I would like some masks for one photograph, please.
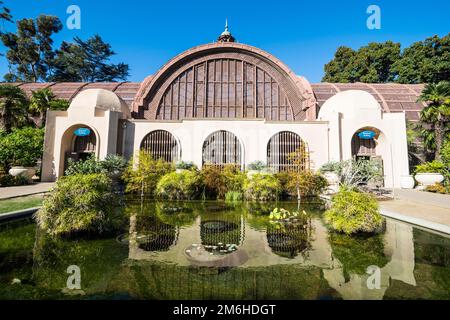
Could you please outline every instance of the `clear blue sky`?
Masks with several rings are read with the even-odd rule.
[[[3,0],[6,6],[10,8],[15,18],[35,17],[42,13],[56,15],[65,23],[68,16],[65,11],[70,4],[77,4],[81,9],[81,30],[69,30],[65,27],[55,38],[56,46],[63,40],[70,41],[75,35],[85,39],[95,34],[101,35],[106,42],[110,43],[117,54],[113,60],[126,62],[130,65],[131,71],[130,81],[141,81],[148,75],[154,73],[168,60],[177,54],[193,46],[215,41],[217,37],[223,30],[225,17],[228,17],[231,33],[241,42],[261,48],[273,54],[283,61],[295,72],[306,77],[312,82],[319,82],[323,74],[323,66],[332,58],[337,46],[344,45],[357,48],[370,42],[393,40],[405,46],[435,34],[442,36],[450,32],[450,1],[446,0],[433,1],[375,0],[320,1],[254,0],[173,0],[169,1],[131,0],[124,1],[112,0]],[[377,4],[381,9],[381,30],[369,30],[366,26],[367,15],[366,10],[370,4]],[[0,57],[0,74],[3,75],[7,69],[6,60]],[[4,53],[4,48],[0,46],[0,51]],[[12,25],[4,25],[10,29]]]

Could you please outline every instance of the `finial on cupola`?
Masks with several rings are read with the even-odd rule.
[[[231,34],[228,29],[228,23],[227,18],[225,24],[225,29],[218,38],[217,42],[235,42],[235,39]]]

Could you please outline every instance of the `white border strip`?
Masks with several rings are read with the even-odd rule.
[[[408,223],[419,226],[429,229],[444,233],[450,235],[450,226],[445,225],[443,224],[437,223],[422,219],[408,216],[391,211],[384,209],[380,209],[380,213],[384,216],[402,221],[408,222]]]

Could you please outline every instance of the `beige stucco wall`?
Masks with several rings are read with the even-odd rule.
[[[181,147],[181,159],[187,161],[193,161],[198,167],[202,167],[202,151],[203,143],[208,136],[212,133],[219,130],[226,130],[235,134],[240,141],[243,152],[243,157],[242,162],[246,165],[254,161],[259,160],[266,162],[267,158],[267,144],[272,136],[281,131],[290,131],[299,135],[308,145],[313,168],[318,169],[320,166],[328,161],[328,123],[316,121],[310,122],[287,123],[268,122],[264,120],[185,120],[178,122],[149,121],[131,120],[131,125],[127,126],[127,136],[134,135],[134,139],[133,150],[129,154],[138,152],[142,141],[147,134],[155,130],[165,130],[174,135],[179,142]]]

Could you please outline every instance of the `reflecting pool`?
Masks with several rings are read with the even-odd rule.
[[[321,204],[299,206],[291,202],[265,203],[185,202],[144,202],[129,200],[123,212],[129,217],[122,230],[116,234],[101,238],[65,239],[53,240],[37,229],[32,219],[0,224],[0,299],[450,299],[450,238],[413,227],[409,224],[387,219],[384,232],[372,237],[351,237],[329,232],[323,222]],[[268,213],[275,207],[307,212],[288,224],[276,224],[269,222]],[[73,265],[80,267],[81,290],[67,290],[68,273],[67,268]]]

